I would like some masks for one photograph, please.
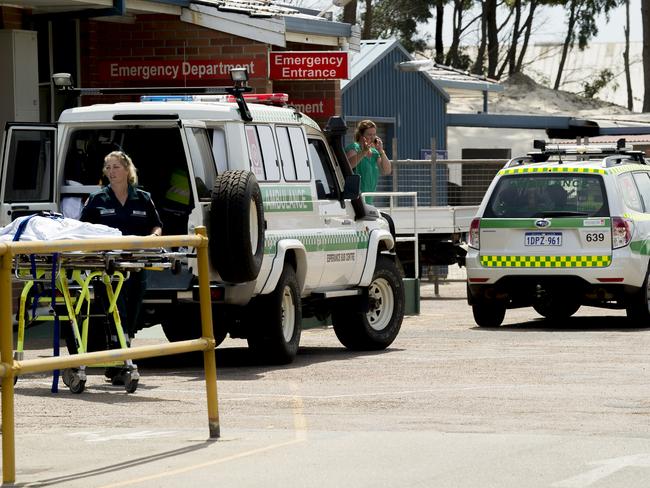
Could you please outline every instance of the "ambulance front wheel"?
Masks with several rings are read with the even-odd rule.
[[[480,302],[472,304],[472,309],[475,322],[480,327],[499,327],[502,323],[504,319],[506,310],[505,305],[498,302]]]
[[[210,226],[210,235],[209,248],[211,262],[223,280],[232,283],[243,283],[256,279],[261,267],[264,249],[264,216],[261,191],[255,175],[251,171],[238,170],[227,171],[217,177],[212,194],[209,220]]]
[[[342,345],[349,349],[356,350],[380,350],[385,349],[391,345],[399,333],[404,316],[405,298],[401,271],[398,260],[388,256],[378,255],[372,280],[361,299],[355,298],[344,300],[332,309],[332,320],[335,333]]]

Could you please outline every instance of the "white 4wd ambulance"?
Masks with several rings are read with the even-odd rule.
[[[468,252],[466,261],[468,298],[477,325],[487,327],[499,326],[503,321],[506,309],[531,306],[547,319],[562,319],[571,316],[583,305],[607,308],[626,309],[629,318],[640,325],[648,326],[650,295],[648,279],[650,246],[650,169],[641,153],[630,150],[622,139],[612,146],[550,146],[541,141],[535,141],[536,152],[512,160],[499,172],[490,186],[471,225]]]
[[[149,98],[140,102],[96,105],[65,110],[56,124],[44,125],[9,123],[2,152],[0,226],[17,217],[43,210],[77,209],[87,195],[101,188],[103,157],[114,149],[128,152],[138,169],[140,186],[151,194],[161,216],[166,234],[186,234],[201,225],[207,225],[210,245],[216,339],[219,343],[227,335],[248,340],[249,346],[270,362],[291,362],[298,350],[303,316],[323,318],[330,314],[335,332],[343,345],[356,349],[380,349],[388,347],[399,333],[404,311],[404,291],[389,224],[374,208],[364,204],[358,196],[359,180],[350,170],[341,146],[346,127],[341,119],[333,118],[324,134],[309,117],[291,108],[246,103],[240,90],[231,90],[237,103],[182,97]],[[191,259],[180,273],[151,272],[143,312],[145,326],[161,323],[169,341],[181,340],[201,336],[196,282]]]

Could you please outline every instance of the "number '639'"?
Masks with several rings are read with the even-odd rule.
[[[586,241],[589,242],[600,242],[605,240],[605,236],[604,233],[587,233],[586,236]]]

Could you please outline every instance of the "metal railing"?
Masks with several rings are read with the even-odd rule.
[[[42,372],[130,359],[137,359],[203,350],[208,412],[209,438],[220,437],[216,375],[215,342],[212,323],[212,312],[209,285],[208,244],[205,227],[196,227],[196,235],[151,237],[120,237],[82,240],[15,242],[0,242],[0,376],[2,380],[1,403],[2,425],[2,474],[4,483],[15,483],[15,443],[14,378],[20,374]],[[177,246],[197,248],[197,256],[202,337],[195,339],[166,344],[137,347],[18,361],[13,359],[12,292],[12,276],[13,258],[17,255],[58,253],[64,251],[93,251],[168,248]]]
[[[490,159],[480,160],[471,159],[459,160],[408,160],[392,160],[392,166],[393,170],[391,175],[381,177],[376,191],[385,192],[417,192],[419,206],[439,206],[444,205],[459,206],[479,205],[489,185],[498,171],[508,162],[504,159],[494,160]],[[398,199],[397,206],[408,206]],[[389,206],[385,203],[378,203],[378,206]]]

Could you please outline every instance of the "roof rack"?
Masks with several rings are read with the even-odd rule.
[[[647,164],[645,160],[645,155],[643,151],[635,150],[626,145],[625,139],[621,138],[614,144],[576,144],[568,145],[550,144],[543,140],[534,140],[533,147],[539,150],[530,152],[525,156],[514,158],[507,163],[504,168],[529,164],[545,162],[549,160],[551,156],[559,156],[558,164],[562,164],[562,156],[574,156],[579,160],[583,160],[594,159],[594,157],[603,158],[603,167],[610,167],[625,164]]]

